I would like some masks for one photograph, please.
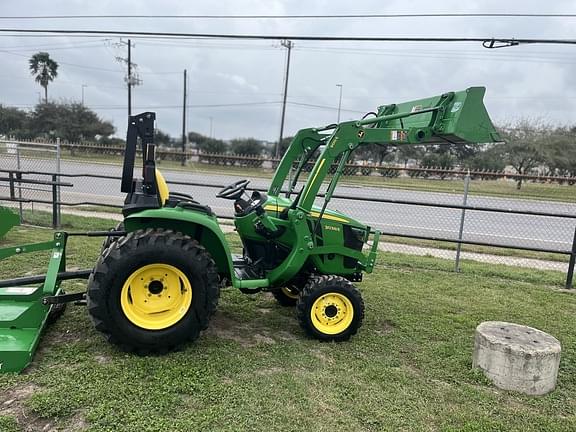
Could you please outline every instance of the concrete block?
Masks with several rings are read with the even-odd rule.
[[[561,350],[560,342],[551,335],[531,327],[506,322],[490,321],[481,323],[476,329],[475,336],[475,345],[473,357],[473,367],[481,369],[484,373],[498,388],[516,391],[531,395],[543,395],[555,389],[559,366]]]

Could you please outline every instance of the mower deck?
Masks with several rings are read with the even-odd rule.
[[[77,300],[82,294],[63,295],[60,285],[62,280],[88,278],[90,270],[65,271],[65,252],[68,235],[72,235],[65,232],[56,232],[52,241],[2,248],[0,250],[0,260],[25,253],[51,250],[47,274],[38,276],[29,276],[8,280],[0,281],[0,372],[19,372],[28,366],[32,359],[43,331],[50,320],[50,314],[54,314],[64,309],[57,304]]]
[[[11,287],[0,289],[0,372],[18,372],[25,368],[31,361],[35,351],[48,316],[50,306],[42,304],[41,299],[43,295],[43,286],[37,287]]]

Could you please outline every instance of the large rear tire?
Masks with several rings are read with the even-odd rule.
[[[103,242],[101,248],[100,252],[101,256],[106,250],[109,247],[115,242],[116,242],[119,237],[117,237],[107,236]],[[109,231],[124,231],[124,224],[123,222],[119,222],[114,229],[113,229]]]
[[[361,326],[364,316],[364,303],[360,293],[350,281],[339,276],[325,275],[311,278],[300,294],[296,308],[298,320],[301,326],[310,336],[323,341],[345,341],[355,334]]]
[[[201,331],[207,328],[209,320],[216,310],[219,294],[219,284],[216,266],[209,253],[195,240],[181,233],[163,229],[147,229],[132,232],[110,244],[98,261],[88,283],[88,309],[97,330],[103,333],[110,342],[119,346],[122,350],[142,354],[167,352],[197,339]]]

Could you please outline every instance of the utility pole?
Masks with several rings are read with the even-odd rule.
[[[287,49],[286,67],[285,72],[284,83],[284,87],[282,107],[281,121],[279,139],[276,144],[275,155],[276,158],[279,158],[280,145],[283,137],[285,117],[288,86],[290,62],[291,50],[293,46],[293,42],[289,40],[282,40],[281,45]]]
[[[209,137],[212,138],[213,138],[213,117],[210,116],[209,118],[210,122],[210,133]]]
[[[339,125],[340,121],[341,108],[342,96],[342,91],[343,85],[341,84],[336,84],[337,88],[338,86],[340,91],[339,94],[339,100],[338,109],[337,122]]]
[[[187,91],[187,71],[188,70],[184,69],[183,80],[184,80],[183,85],[183,106],[182,129],[182,158],[181,165],[185,167],[186,157],[186,153],[185,155],[186,147],[186,113]]]
[[[131,41],[132,40],[128,39],[128,55],[127,59],[128,81],[127,80],[128,88],[128,116],[131,116],[132,100],[131,92],[132,86],[132,73],[131,50]]]
[[[126,64],[127,68],[127,76],[125,77],[125,81],[127,85],[128,93],[128,115],[130,116],[132,112],[132,86],[142,85],[142,81],[134,71],[138,65],[132,62],[131,53],[131,49],[133,46],[130,39],[127,40],[127,42],[120,39],[119,43],[113,45],[118,48],[124,45],[128,46],[127,47],[127,58],[116,56],[116,60],[122,64]]]

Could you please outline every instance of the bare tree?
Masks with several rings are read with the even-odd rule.
[[[513,167],[518,174],[523,175],[529,174],[532,170],[540,165],[544,160],[544,149],[550,138],[552,132],[552,128],[540,120],[522,119],[514,124],[500,127],[499,131],[504,143],[499,146],[500,150],[505,162]],[[521,189],[524,177],[520,176],[516,178],[517,189]]]

